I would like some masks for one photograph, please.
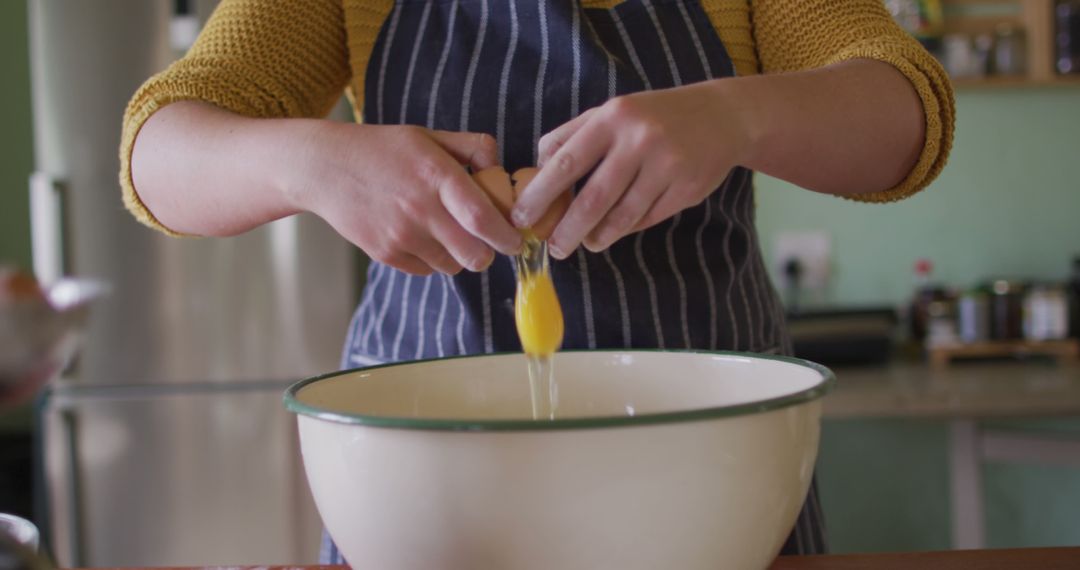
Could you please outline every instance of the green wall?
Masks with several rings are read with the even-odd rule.
[[[1080,87],[1053,88],[970,91],[958,92],[958,123],[954,149],[945,171],[926,192],[893,205],[865,205],[807,192],[763,176],[758,179],[758,220],[764,251],[772,267],[771,248],[778,232],[789,230],[823,230],[832,238],[831,282],[826,299],[833,303],[905,303],[912,289],[912,263],[921,256],[933,259],[936,279],[962,287],[996,274],[1041,279],[1064,279],[1072,257],[1080,254]],[[826,422],[819,465],[820,486],[833,550],[840,552],[924,550],[949,547],[947,423],[940,421],[859,420]],[[1080,545],[1080,470],[1062,467],[990,464],[983,468],[988,546]],[[1080,417],[1038,422],[1012,422],[1008,427],[1077,434]]]
[[[1080,256],[1080,87],[967,91],[957,94],[957,133],[949,164],[932,187],[906,201],[888,205],[864,204],[808,192],[760,175],[758,179],[758,225],[765,254],[768,258],[777,232],[785,230],[824,230],[832,239],[830,300],[849,303],[897,302],[908,298],[913,282],[912,265],[917,258],[928,257],[935,263],[935,278],[963,287],[994,274],[1056,280],[1066,276],[1072,256]]]
[[[4,78],[4,86],[0,91],[0,263],[6,264],[13,263],[29,270],[31,261],[28,204],[28,177],[32,169],[32,138],[26,2],[6,0],[0,3],[0,77]]]

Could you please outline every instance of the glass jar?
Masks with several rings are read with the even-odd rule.
[[[1003,25],[996,29],[993,47],[993,74],[1007,76],[1019,76],[1027,73],[1027,56],[1026,35],[1023,29],[1010,25]]]
[[[1018,281],[1000,279],[992,282],[990,289],[990,338],[994,340],[1014,340],[1023,338],[1023,318],[1024,284]]]
[[[961,341],[967,343],[981,342],[990,339],[990,309],[989,296],[984,290],[978,289],[963,292],[958,301],[958,336]]]
[[[1039,284],[1031,287],[1025,295],[1024,304],[1024,337],[1030,340],[1058,340],[1066,337],[1068,330],[1068,304],[1066,292],[1064,286],[1053,284]]]
[[[1059,74],[1080,74],[1080,0],[1058,0],[1055,9],[1055,36],[1056,40],[1055,66]]]

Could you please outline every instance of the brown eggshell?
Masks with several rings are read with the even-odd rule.
[[[510,212],[513,206],[515,196],[509,175],[501,166],[494,166],[482,170],[473,174],[473,179],[485,192],[503,216],[509,218]]]
[[[31,275],[11,268],[0,267],[0,303],[38,301],[44,301],[45,297],[35,278]]]
[[[568,209],[573,197],[572,192],[567,190],[553,202],[546,213],[532,227],[533,233],[542,241],[548,239]],[[514,193],[515,199],[524,190],[540,170],[534,167],[528,167],[517,170],[513,175],[514,183]]]

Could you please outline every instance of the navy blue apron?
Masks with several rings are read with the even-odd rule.
[[[367,69],[363,121],[370,124],[413,124],[441,130],[483,132],[496,136],[501,162],[508,171],[535,164],[538,138],[584,111],[619,95],[735,75],[732,62],[698,1],[628,0],[611,9],[582,8],[576,0],[398,0],[381,30]],[[772,353],[789,353],[782,309],[765,270],[755,229],[751,171],[738,167],[707,200],[646,231],[624,238],[603,253],[593,254],[581,248],[565,261],[552,263],[552,272],[566,319],[564,348],[697,348]],[[516,283],[511,259],[500,255],[485,273],[460,272],[457,276],[412,276],[373,262],[363,296],[349,330],[341,366],[351,368],[389,362],[457,355],[521,350],[514,323],[513,301]],[[824,538],[814,486],[782,553],[823,553]],[[326,538],[322,562],[343,563],[337,548]]]

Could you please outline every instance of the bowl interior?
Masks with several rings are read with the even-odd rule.
[[[558,405],[556,422],[605,418],[656,418],[691,414],[713,416],[751,413],[807,401],[821,396],[831,383],[832,373],[823,367],[797,359],[732,353],[659,351],[584,351],[558,353],[553,360]],[[522,354],[503,354],[420,361],[337,373],[300,382],[286,393],[286,405],[293,411],[339,421],[413,427],[461,429],[482,429],[484,422],[532,421],[531,393],[526,360]]]

